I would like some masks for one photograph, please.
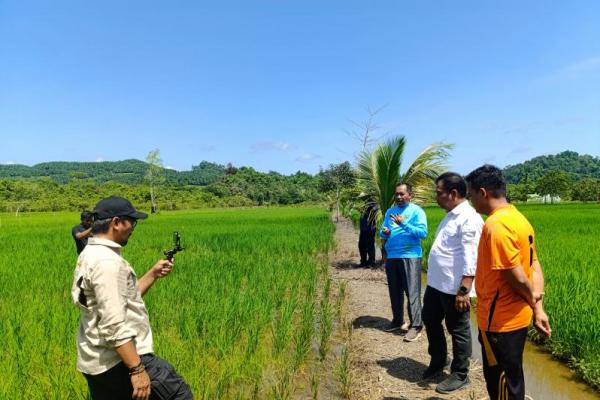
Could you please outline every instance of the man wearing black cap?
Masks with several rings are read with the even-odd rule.
[[[188,386],[169,363],[153,355],[153,343],[148,314],[142,297],[155,282],[171,272],[174,263],[167,260],[160,260],[138,280],[133,269],[120,254],[121,248],[126,245],[139,219],[147,219],[147,214],[137,211],[129,201],[120,197],[110,197],[100,201],[93,210],[92,236],[78,259],[72,289],[73,301],[80,307],[80,324],[77,336],[78,350],[77,369],[82,372],[87,380],[92,399],[135,399],[139,400],[158,399],[193,399]]]

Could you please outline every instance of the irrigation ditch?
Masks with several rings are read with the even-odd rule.
[[[417,399],[470,399],[483,400],[488,398],[482,373],[480,346],[476,338],[476,322],[472,317],[473,351],[470,375],[471,385],[455,394],[439,395],[434,390],[436,382],[422,382],[420,376],[428,364],[427,341],[425,334],[415,343],[404,343],[401,336],[383,332],[383,328],[389,321],[390,310],[385,273],[382,267],[374,270],[358,268],[357,232],[350,221],[342,219],[336,224],[337,249],[331,272],[334,281],[345,285],[347,310],[347,318],[353,322],[347,341],[350,386],[347,398],[358,399],[412,400]],[[570,399],[585,400],[600,399],[600,394],[583,382],[562,362],[554,358],[541,347],[528,341],[524,355],[524,366],[527,395],[533,400],[566,400]],[[423,273],[423,290],[427,276]]]

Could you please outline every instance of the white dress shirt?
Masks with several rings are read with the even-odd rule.
[[[477,261],[477,250],[483,224],[483,219],[466,200],[448,212],[437,228],[435,238],[430,251],[428,261],[427,285],[447,294],[457,295],[463,276],[475,276]],[[475,296],[474,283],[471,288],[470,297]]]
[[[139,289],[135,273],[127,261],[120,256],[121,246],[111,240],[91,237],[78,259],[73,281],[72,296],[74,303],[78,305],[80,310],[80,324],[77,336],[77,348],[78,352],[77,369],[85,374],[96,375],[106,371],[122,360],[114,349],[132,340],[139,355],[153,353],[153,341],[148,314]]]

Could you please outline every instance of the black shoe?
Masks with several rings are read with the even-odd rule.
[[[449,366],[451,362],[450,358],[447,358],[446,361],[445,365],[441,366],[433,366],[431,365],[427,367],[422,376],[423,379],[426,380],[434,378],[441,374],[445,368]]]
[[[447,394],[468,386],[470,383],[468,376],[463,379],[461,379],[454,373],[447,378],[443,381],[438,384],[436,388],[436,392],[444,394]]]
[[[396,323],[391,323],[382,329],[385,332],[392,332],[397,331],[401,329],[401,325],[395,324]]]

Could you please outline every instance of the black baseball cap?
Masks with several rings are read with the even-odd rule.
[[[93,211],[94,215],[96,219],[102,219],[127,216],[136,219],[144,219],[148,217],[147,213],[140,212],[135,209],[131,203],[131,202],[124,198],[116,196],[112,196],[101,200],[97,203]]]

